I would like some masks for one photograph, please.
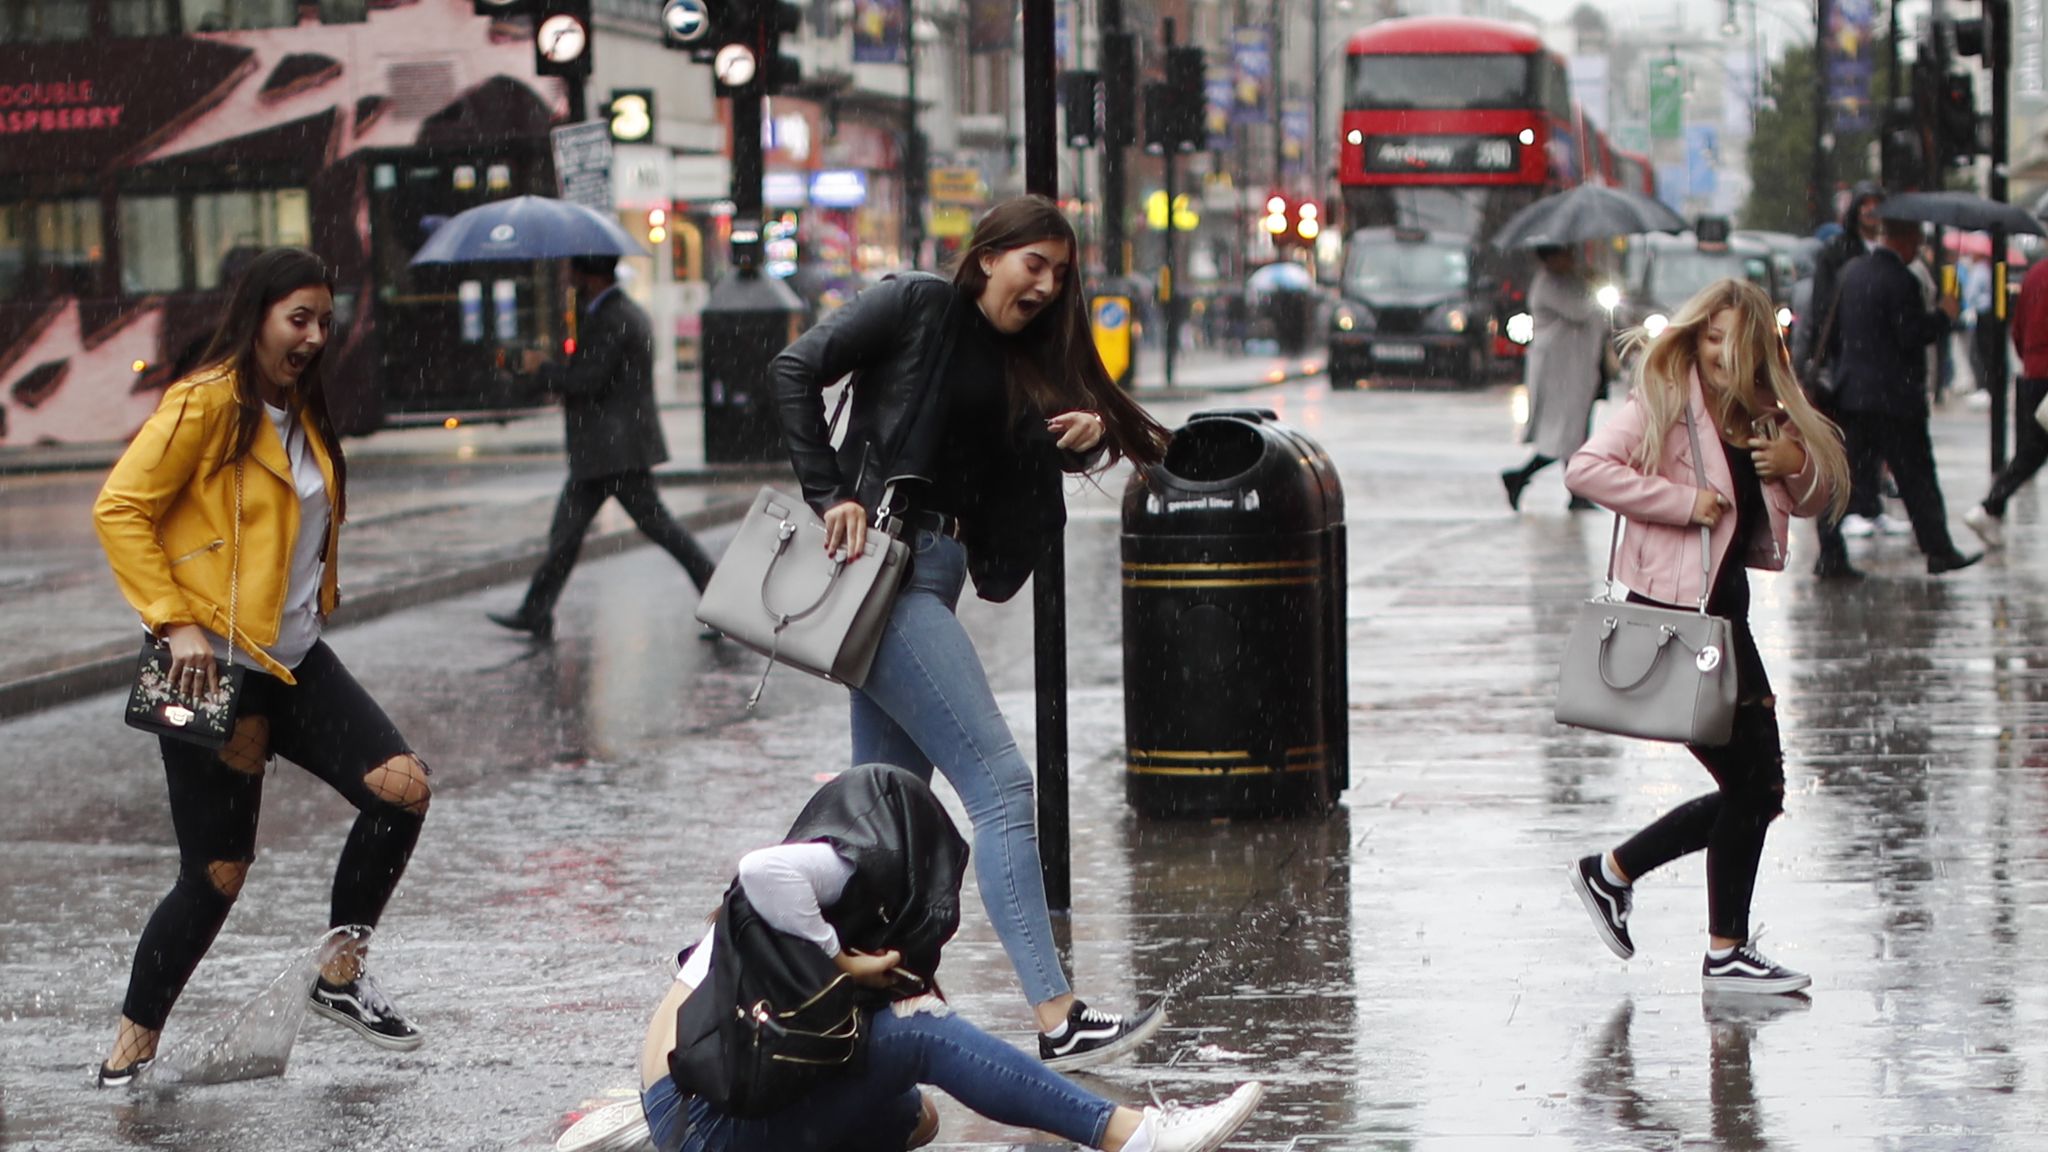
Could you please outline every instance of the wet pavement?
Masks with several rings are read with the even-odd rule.
[[[1123,805],[1116,501],[1076,483],[1069,540],[1075,910],[1068,925],[1080,993],[1113,1009],[1175,989],[1170,1024],[1137,1060],[1090,1078],[1119,1100],[1206,1099],[1253,1075],[1272,1090],[1232,1147],[1272,1149],[2034,1149],[2048,1126],[2048,910],[2048,603],[2042,586],[2048,522],[2035,489],[2013,503],[2010,553],[1944,579],[1927,578],[1905,538],[1852,543],[1871,579],[1850,586],[1814,582],[1810,533],[1797,539],[1792,574],[1756,579],[1754,625],[1782,702],[1790,797],[1766,849],[1756,906],[1773,957],[1815,975],[1811,1000],[1755,1005],[1703,1002],[1704,889],[1697,857],[1638,886],[1635,961],[1619,963],[1597,941],[1562,869],[1707,785],[1683,752],[1556,727],[1549,715],[1552,679],[1574,605],[1594,586],[1608,539],[1604,514],[1567,515],[1554,468],[1508,513],[1495,473],[1523,456],[1508,436],[1506,393],[1332,393],[1311,382],[1230,399],[1269,404],[1332,451],[1349,509],[1352,789],[1330,817],[1218,823],[1141,821]],[[845,766],[844,693],[785,670],[748,715],[758,658],[695,640],[687,582],[665,555],[643,548],[581,566],[564,597],[557,643],[538,649],[489,628],[480,613],[517,595],[513,584],[395,611],[330,637],[436,770],[434,811],[375,955],[384,984],[432,1035],[419,1052],[393,1057],[317,1020],[307,1023],[284,1078],[162,1092],[95,1092],[86,1079],[112,1028],[136,931],[176,867],[153,748],[120,724],[110,692],[0,722],[15,792],[0,821],[0,1146],[45,1149],[544,1148],[575,1109],[631,1082],[643,1019],[741,852],[776,837],[821,774]],[[268,781],[260,854],[237,910],[173,1018],[169,1040],[253,996],[325,927],[326,889],[350,813],[316,781],[287,766]],[[1024,1043],[1029,1017],[971,888],[963,933],[947,953],[946,985],[964,1013]],[[1033,718],[1028,606],[965,608],[1005,710],[1028,746]],[[1944,481],[1956,512],[1984,486],[1982,417],[1957,405],[1936,418]],[[1020,1139],[947,1105],[941,1148],[1000,1148]],[[1170,423],[1203,404],[1161,404]]]

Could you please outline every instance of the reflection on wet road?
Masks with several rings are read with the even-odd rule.
[[[1075,912],[1068,926],[1079,990],[1112,1009],[1175,989],[1171,1023],[1138,1063],[1104,1070],[1090,1082],[1123,1100],[1207,1098],[1248,1075],[1271,1082],[1267,1104],[1233,1146],[1275,1149],[2037,1149],[2048,1124],[2048,671],[2048,610],[2034,494],[2014,505],[2012,555],[1941,583],[1919,577],[1902,541],[1862,561],[1880,577],[1843,589],[1797,575],[1756,580],[1755,626],[1783,700],[1791,796],[1767,846],[1756,906],[1774,956],[1815,976],[1811,1000],[1760,1005],[1703,1000],[1704,891],[1697,860],[1664,870],[1638,890],[1635,961],[1618,963],[1596,942],[1562,868],[1706,786],[1684,753],[1555,727],[1550,684],[1569,619],[1606,550],[1605,517],[1566,517],[1552,480],[1507,517],[1494,473],[1507,460],[1499,396],[1344,394],[1297,387],[1271,396],[1340,461],[1350,510],[1353,791],[1330,818],[1193,825],[1139,821],[1123,807],[1115,503],[1077,487],[1070,553]],[[392,1057],[313,1020],[283,1079],[138,1095],[94,1092],[85,1083],[116,1012],[135,933],[175,867],[155,758],[102,697],[1,725],[16,795],[0,812],[0,1082],[6,1147],[249,1149],[543,1147],[578,1103],[628,1083],[643,1016],[741,851],[777,836],[819,774],[844,765],[844,694],[800,675],[777,674],[757,715],[744,712],[759,660],[694,640],[687,584],[664,555],[646,549],[577,570],[552,649],[532,649],[481,621],[513,588],[398,614],[336,635],[336,647],[435,767],[436,806],[373,960],[386,986],[432,1035],[420,1052]],[[269,778],[260,853],[241,903],[172,1023],[223,1012],[257,991],[325,927],[327,882],[349,818],[343,803],[288,766]],[[964,1011],[1022,1042],[1029,1015],[977,903],[947,957],[948,988]],[[1029,609],[969,604],[966,616],[1021,740],[1032,727]],[[942,1147],[1006,1146],[1013,1137],[948,1106]]]

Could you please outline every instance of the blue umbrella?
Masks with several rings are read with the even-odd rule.
[[[458,213],[437,228],[409,263],[414,265],[483,262],[518,262],[586,256],[623,256],[646,255],[645,249],[613,219],[580,204],[538,196],[521,196],[487,204]]]
[[[1262,266],[1251,273],[1247,279],[1247,288],[1254,292],[1311,291],[1314,286],[1313,275],[1305,265],[1292,261],[1279,261]]]

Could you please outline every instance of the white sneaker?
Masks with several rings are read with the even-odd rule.
[[[1963,517],[1965,524],[1972,529],[1988,549],[2000,549],[2004,547],[2004,543],[2001,517],[1993,516],[1981,504],[1972,506]]]
[[[1875,535],[1876,525],[1873,519],[1855,514],[1849,514],[1842,519],[1840,526],[1841,534],[1847,538],[1867,538]]]
[[[1880,514],[1875,520],[1875,528],[1886,536],[1897,537],[1909,535],[1913,532],[1910,520],[1896,518],[1885,514]]]
[[[1161,1108],[1147,1108],[1140,1132],[1149,1127],[1153,1152],[1214,1152],[1250,1117],[1263,1096],[1263,1084],[1253,1080],[1241,1086],[1225,1099],[1205,1106],[1187,1107],[1172,1102]]]

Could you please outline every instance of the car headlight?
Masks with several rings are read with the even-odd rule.
[[[1652,313],[1644,319],[1642,326],[1645,332],[1650,338],[1655,339],[1665,331],[1669,324],[1669,318],[1661,313]]]
[[[1776,313],[1776,320],[1781,331],[1788,330],[1793,325],[1794,315],[1790,308],[1781,306]]]
[[[1533,338],[1534,323],[1531,314],[1524,312],[1517,312],[1509,317],[1506,323],[1506,332],[1509,339],[1516,344],[1523,345],[1529,344]]]
[[[1352,303],[1345,303],[1337,307],[1333,314],[1333,324],[1340,332],[1351,332],[1355,330],[1370,330],[1374,324],[1374,317],[1368,308]]]
[[[1602,308],[1611,312],[1621,303],[1621,294],[1618,288],[1611,284],[1600,286],[1595,295],[1596,301]]]
[[[1444,324],[1449,331],[1455,333],[1461,333],[1466,330],[1468,319],[1466,312],[1458,308],[1450,308],[1443,315]]]

